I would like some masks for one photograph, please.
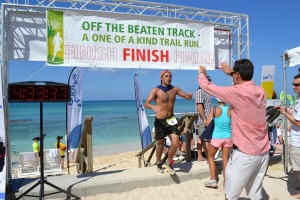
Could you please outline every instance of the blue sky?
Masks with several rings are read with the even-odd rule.
[[[255,68],[255,72],[253,80],[259,85],[261,84],[261,71],[262,65],[275,65],[275,91],[279,94],[283,89],[283,73],[281,56],[284,51],[290,49],[300,46],[299,15],[300,1],[290,0],[283,1],[265,0],[228,0],[224,1],[216,0],[179,0],[175,1],[167,0],[156,0],[152,2],[174,4],[195,7],[206,9],[233,12],[249,15],[250,45],[250,59],[254,64]],[[143,100],[147,97],[151,89],[160,83],[160,79],[159,75],[161,70],[141,69],[90,69],[86,68],[83,80],[83,100],[129,100],[134,99],[133,77],[136,72],[139,76]],[[30,80],[63,82],[66,83],[72,68],[50,67],[43,68],[44,62],[23,62],[9,61],[9,82],[19,82],[24,81],[35,74]],[[193,70],[170,70],[173,74],[173,80],[172,84],[177,86],[186,92],[194,92],[198,86],[197,79],[197,71]],[[214,83],[218,85],[230,85],[231,81],[230,77],[225,75],[220,70],[208,71]],[[287,68],[287,90],[289,94],[293,93],[291,82],[298,71],[299,65],[292,68]]]

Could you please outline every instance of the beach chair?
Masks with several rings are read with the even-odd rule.
[[[60,175],[65,174],[61,166],[60,157],[61,157],[60,150],[58,149],[47,149],[45,150],[44,151],[44,176],[56,175]]]
[[[19,163],[18,178],[24,178],[31,177],[35,177],[40,175],[39,166],[39,158],[37,153],[31,152],[23,152],[19,154]]]

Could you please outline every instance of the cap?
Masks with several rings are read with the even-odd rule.
[[[224,102],[224,101],[218,98],[215,99],[219,102]]]
[[[39,142],[40,138],[38,137],[34,137],[33,140],[38,140]]]
[[[172,73],[168,70],[163,70],[160,74],[160,78],[166,73],[170,73],[172,76]]]
[[[62,136],[57,136],[57,140],[62,139],[64,137]]]

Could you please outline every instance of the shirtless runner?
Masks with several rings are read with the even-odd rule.
[[[177,95],[185,99],[192,100],[192,92],[188,94],[184,92],[179,88],[171,85],[172,76],[171,71],[165,70],[160,73],[161,84],[156,87],[152,89],[148,97],[145,102],[144,107],[149,109],[153,109],[156,114],[155,123],[154,121],[155,131],[155,138],[157,141],[156,152],[156,156],[157,168],[158,172],[163,173],[164,171],[163,166],[171,176],[176,174],[176,173],[172,166],[172,161],[173,157],[176,152],[179,145],[179,134],[177,126],[177,120],[174,114],[174,105]],[[166,136],[170,137],[171,142],[171,146],[168,152],[168,157],[165,163],[161,163],[161,158],[163,150],[164,141]],[[155,100],[156,105],[151,104],[152,100]]]

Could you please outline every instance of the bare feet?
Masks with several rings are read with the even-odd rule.
[[[206,161],[206,158],[202,157],[198,157],[197,161]]]
[[[299,194],[293,195],[292,196],[293,198],[300,199],[300,192]]]

